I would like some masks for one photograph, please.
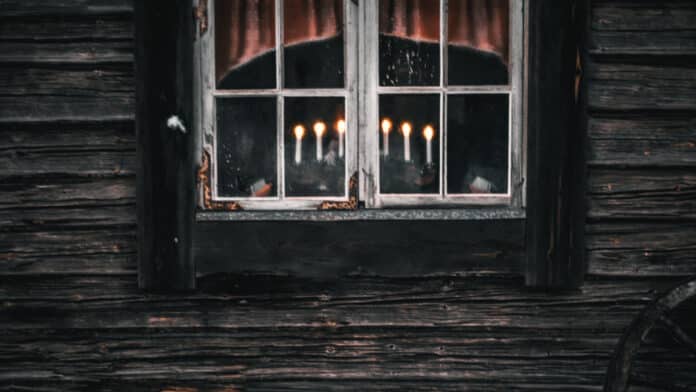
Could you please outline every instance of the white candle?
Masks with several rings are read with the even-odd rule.
[[[305,133],[305,128],[301,125],[295,125],[293,132],[296,139],[295,144],[295,164],[298,165],[302,162],[302,139]]]
[[[391,130],[392,126],[392,122],[387,118],[385,118],[381,123],[381,127],[383,134],[383,153],[385,157],[389,157],[389,134]]]
[[[411,161],[410,137],[412,129],[411,123],[405,122],[401,124],[401,129],[404,139],[404,160],[407,162]]]
[[[313,129],[316,136],[316,161],[323,161],[323,152],[322,137],[326,129],[326,125],[320,121],[314,124]]]
[[[423,134],[426,139],[427,146],[426,151],[426,161],[428,165],[432,164],[432,140],[434,137],[435,132],[433,127],[429,125],[428,125],[423,129]]]
[[[344,120],[340,119],[336,124],[336,128],[338,133],[339,147],[339,157],[344,157],[344,136],[346,128],[346,124]]]

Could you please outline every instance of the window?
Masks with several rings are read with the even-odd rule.
[[[210,32],[203,37],[200,54],[201,99],[200,114],[210,169],[207,206],[250,209],[314,209],[326,206],[358,207],[358,199],[366,208],[492,205],[516,207],[522,206],[522,111],[523,9],[521,0],[466,1],[462,0],[388,0],[356,2],[349,0],[215,0],[211,1]]]
[[[273,31],[270,35],[245,28],[260,43],[254,50],[235,49],[230,66],[270,52],[271,82],[257,76],[262,68],[249,68],[237,87],[216,85],[214,22],[215,5],[212,0],[198,0],[195,24],[191,23],[191,2],[135,2],[137,111],[136,110],[139,286],[149,288],[193,289],[197,277],[220,272],[264,272],[328,278],[349,274],[416,276],[421,274],[482,273],[522,273],[527,284],[538,287],[578,287],[584,270],[583,250],[584,139],[576,109],[581,101],[576,95],[579,35],[584,22],[575,8],[585,3],[509,0],[507,32],[485,21],[486,28],[472,29],[473,20],[502,20],[481,4],[494,4],[495,1],[468,1],[467,12],[455,11],[457,2],[438,3],[436,33],[430,23],[434,11],[419,11],[420,1],[405,1],[407,13],[396,2],[347,1],[338,3],[343,11],[343,87],[328,78],[320,87],[278,87],[278,75],[289,80],[285,51],[277,51],[285,3],[272,3]],[[338,186],[299,196],[278,193],[279,181],[288,181],[281,165],[294,164],[293,142],[299,120],[281,118],[295,99],[323,99],[299,105],[318,113],[343,97],[343,111],[334,107],[332,114],[345,116],[345,157],[347,196],[331,196]],[[496,112],[496,118],[505,118],[504,98],[507,95],[508,161],[507,195],[501,192],[494,175],[477,168],[476,176],[486,181],[453,174],[450,168],[466,161],[470,150],[458,146],[454,128],[470,127],[468,121]],[[224,116],[222,121],[260,123],[262,126],[232,128],[244,141],[230,143],[231,151],[252,151],[253,165],[241,153],[229,159],[249,171],[251,180],[240,178],[232,181],[246,182],[246,191],[224,190],[228,197],[213,199],[217,117]],[[411,161],[438,166],[438,193],[428,188],[435,181],[378,188],[382,157],[385,155],[382,121],[389,130],[389,159],[405,160],[403,134],[398,134],[403,122],[410,122]],[[506,53],[507,83],[485,62],[465,62],[478,72],[461,72],[467,68],[454,62],[447,42],[453,39],[484,44],[476,54]],[[422,34],[412,51],[380,50],[380,14],[390,16],[382,22],[383,42],[398,42],[402,34]],[[316,117],[303,126],[302,162],[317,151],[311,142]],[[321,156],[341,147],[324,139],[328,132],[338,133],[339,124],[325,120]],[[380,85],[380,55],[392,58],[393,67],[381,75],[394,84]],[[269,20],[259,7],[245,9],[253,21]],[[431,208],[452,205],[498,204],[498,208]],[[404,104],[398,100],[417,99],[417,109],[399,113]],[[465,19],[466,33],[454,33],[450,22],[454,13],[461,16],[454,22],[459,29]],[[347,81],[349,69],[357,69],[355,89]],[[359,175],[349,173],[350,156],[357,155],[354,166]],[[492,39],[492,32],[509,39],[508,45]],[[312,43],[328,43],[330,37],[318,36]],[[332,31],[313,23],[312,31]],[[432,150],[429,155],[425,136],[430,135]],[[305,209],[356,209],[349,212]],[[523,61],[525,65],[524,91],[521,93]],[[525,190],[521,191],[521,173],[525,173]],[[360,208],[365,207],[407,206],[408,208]],[[312,51],[311,59],[319,58],[320,50]],[[254,211],[254,209],[285,209],[281,211]],[[253,211],[222,213],[243,208]],[[529,20],[522,29],[522,15]],[[525,143],[520,142],[523,123]]]

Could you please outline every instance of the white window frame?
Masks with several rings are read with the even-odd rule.
[[[283,89],[283,0],[275,0],[276,46],[276,89],[216,90],[214,41],[215,19],[215,0],[209,0],[209,28],[201,37],[195,62],[197,77],[195,81],[197,95],[194,113],[201,131],[201,147],[209,154],[211,161],[210,185],[212,200],[218,202],[237,202],[246,210],[314,210],[324,201],[348,201],[350,194],[348,186],[350,176],[357,172],[359,176],[359,200],[369,209],[396,207],[415,209],[421,207],[459,207],[463,208],[496,206],[518,210],[524,207],[525,139],[524,103],[526,30],[527,0],[510,0],[510,28],[509,85],[491,86],[447,86],[447,12],[448,0],[440,0],[440,82],[439,86],[393,87],[379,86],[379,43],[378,34],[379,2],[375,0],[344,0],[344,41],[345,87],[334,89]],[[507,94],[509,98],[508,191],[504,194],[447,194],[447,94]],[[345,194],[340,197],[285,197],[285,131],[283,102],[285,97],[345,97],[346,147]],[[277,197],[220,197],[217,191],[216,109],[215,100],[222,97],[277,97],[277,172],[278,176]],[[437,138],[440,158],[439,171],[440,192],[432,194],[380,194],[379,107],[379,94],[440,94],[440,122],[441,136]]]
[[[524,191],[523,176],[523,116],[522,99],[524,60],[524,0],[510,0],[510,31],[509,85],[473,86],[447,86],[448,77],[447,18],[448,0],[440,0],[440,80],[438,86],[396,87],[379,86],[379,1],[366,1],[361,16],[365,27],[361,42],[361,57],[366,60],[359,63],[361,75],[365,75],[361,80],[361,123],[366,125],[359,142],[367,148],[360,150],[362,162],[366,162],[366,170],[362,173],[360,199],[365,200],[367,208],[439,206],[459,206],[463,207],[496,205],[522,208]],[[509,95],[508,168],[508,191],[504,194],[447,194],[447,94],[505,94]],[[438,94],[440,98],[440,122],[441,136],[437,138],[439,147],[439,194],[380,194],[379,97],[383,94]]]

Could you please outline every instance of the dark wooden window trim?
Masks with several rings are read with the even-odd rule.
[[[197,162],[194,137],[187,127],[193,124],[193,43],[195,39],[195,14],[191,0],[144,0],[136,2],[136,45],[138,176],[137,180],[139,281],[142,288],[167,290],[195,288],[196,272],[241,271],[295,273],[326,277],[338,274],[369,273],[403,276],[468,271],[474,274],[491,272],[525,274],[528,286],[573,288],[580,284],[584,268],[582,250],[570,245],[578,242],[580,222],[584,218],[581,195],[584,191],[582,151],[577,151],[582,142],[575,119],[574,87],[576,72],[577,37],[574,0],[530,0],[528,78],[528,125],[527,204],[526,219],[439,221],[385,221],[315,222],[195,222]],[[167,127],[167,120],[176,114],[184,127]],[[419,263],[412,257],[428,253],[428,263]],[[246,260],[244,266],[234,262],[239,258]]]

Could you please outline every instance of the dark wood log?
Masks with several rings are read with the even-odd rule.
[[[20,149],[8,151],[0,151],[0,166],[4,168],[0,175],[4,181],[15,180],[19,178],[52,176],[56,177],[71,176],[79,177],[94,176],[102,177],[123,176],[135,176],[135,153],[130,149],[115,149],[108,151],[98,148],[90,150],[86,148],[79,150],[55,148],[56,149]]]
[[[133,10],[133,0],[59,0],[48,3],[41,0],[0,0],[0,8],[2,11],[2,16],[8,17],[27,16],[39,16],[86,15],[132,14]]]
[[[0,185],[0,192],[4,196],[0,200],[0,210],[15,210],[23,208],[31,209],[40,208],[56,208],[60,207],[69,208],[79,207],[86,208],[90,207],[94,208],[117,205],[135,205],[135,181],[133,177],[121,177],[119,178],[99,178],[37,179],[26,182],[5,182]]]
[[[10,18],[3,18],[3,22],[0,26],[0,40],[7,42],[32,42],[37,43],[42,42],[69,43],[77,41],[132,41],[134,36],[132,15],[128,14],[124,16],[116,15],[109,15],[79,16],[69,15],[60,17],[50,16],[24,18],[20,17]]]
[[[528,113],[527,204],[526,281],[529,286],[573,288],[581,284],[584,268],[583,253],[571,251],[571,239],[574,235],[575,221],[584,222],[583,206],[573,205],[572,192],[583,191],[582,178],[573,178],[583,171],[574,169],[575,162],[582,165],[582,157],[576,149],[579,140],[575,104],[574,89],[578,42],[577,22],[574,18],[572,1],[551,2],[535,1],[530,4],[528,85]]]
[[[0,42],[0,49],[3,53],[2,62],[16,64],[40,64],[85,65],[108,64],[133,64],[132,42],[128,41],[120,42],[111,42],[107,41],[96,44],[89,42],[78,42],[62,43],[58,46],[54,43],[10,42]]]
[[[677,167],[696,166],[696,119],[693,115],[681,116],[651,115],[653,116],[639,115],[634,117],[625,115],[620,118],[607,118],[591,116],[588,123],[588,135],[590,139],[588,163],[592,166],[612,167],[619,166],[652,167]]]
[[[587,91],[589,110],[610,112],[623,111],[654,111],[658,110],[691,111],[696,110],[696,68],[691,60],[685,59],[680,63],[668,64],[589,63],[585,64],[585,73],[588,80]]]
[[[589,206],[588,215],[590,219],[655,219],[675,221],[696,219],[696,174],[693,169],[592,169],[589,176],[588,200]]]
[[[194,152],[193,111],[193,56],[194,24],[190,1],[149,0],[135,2],[136,44],[136,82],[137,104],[136,116],[137,146],[137,194],[139,281],[141,287],[151,289],[192,289],[195,285],[194,268],[192,250],[192,230],[194,219],[196,172]],[[168,117],[176,115],[185,123],[186,130],[170,129],[167,125]]]
[[[680,56],[696,54],[696,6],[693,1],[683,0],[670,0],[666,1],[604,1],[596,2],[591,14],[591,24],[589,31],[589,52],[594,55],[623,56],[647,55],[654,56]]]
[[[696,274],[696,225],[692,222],[687,224],[631,222],[633,223],[598,223],[588,225],[587,240],[586,244],[587,248],[590,273],[603,275],[626,276],[687,276]]]
[[[26,274],[31,275],[42,274],[81,273],[107,274],[128,272],[132,274],[135,270],[135,231],[131,228],[110,227],[106,229],[84,230],[62,230],[42,232],[0,232],[0,275],[13,274]]]

